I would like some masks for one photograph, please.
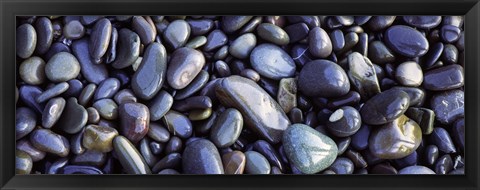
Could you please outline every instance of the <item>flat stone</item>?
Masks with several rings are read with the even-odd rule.
[[[190,137],[192,135],[193,131],[193,127],[191,121],[184,115],[180,113],[173,110],[169,110],[162,119],[168,129],[172,134],[173,135],[186,139]]]
[[[175,20],[169,24],[163,34],[163,38],[168,45],[174,49],[174,50],[184,46],[188,39],[191,31],[190,26],[186,21],[182,20]]]
[[[348,55],[348,62],[349,66],[348,75],[350,80],[355,88],[364,99],[366,99],[380,93],[380,87],[378,79],[376,76],[376,72],[374,66],[370,60],[366,57],[362,56],[359,52],[354,52]]]
[[[289,35],[280,27],[270,23],[261,23],[257,28],[257,33],[259,37],[269,42],[273,43],[277,45],[287,45],[290,41]]]
[[[257,41],[255,35],[251,33],[247,33],[240,36],[232,42],[228,48],[228,52],[233,56],[239,59],[243,59],[248,58],[250,54],[256,45]]]

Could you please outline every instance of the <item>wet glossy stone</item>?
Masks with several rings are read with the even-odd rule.
[[[106,98],[111,98],[117,93],[120,88],[120,82],[118,79],[114,78],[108,78],[100,83],[98,86],[96,91],[94,95],[94,101]]]
[[[28,139],[21,139],[23,140],[16,141],[16,150],[19,150],[24,152],[28,154],[31,158],[33,162],[36,162],[41,160],[45,158],[46,154],[44,151],[41,151],[36,148],[32,145]]]
[[[379,158],[386,159],[397,159],[405,157],[409,155],[418,148],[421,142],[422,138],[422,134],[420,128],[416,122],[403,115],[396,119],[392,122],[386,124],[374,130],[370,136],[369,141],[369,148],[373,155]]]
[[[149,167],[141,155],[135,147],[128,139],[123,136],[118,136],[114,138],[113,143],[113,147],[118,159],[125,170],[128,174],[151,174],[151,171]]]
[[[434,174],[436,173],[429,168],[424,166],[422,166],[418,165],[420,166],[409,166],[402,169],[398,171],[398,174],[413,174],[417,175],[420,174]]]
[[[140,103],[130,102],[126,102],[128,103],[121,104],[118,109],[118,115],[120,118],[120,134],[126,137],[130,142],[136,143],[142,139],[147,133],[149,129],[150,115],[148,107]]]
[[[308,38],[309,46],[309,50],[312,55],[316,57],[322,58],[326,58],[327,57],[332,53],[332,49],[333,49],[331,40],[326,31],[319,27],[315,27],[310,30]]]
[[[432,165],[435,163],[439,156],[439,151],[437,146],[435,145],[428,145],[426,148],[425,152],[425,156],[424,159],[427,164],[431,166]]]
[[[205,59],[203,55],[200,51],[190,48],[185,47],[178,49],[172,54],[170,59],[166,77],[169,85],[173,88],[178,90],[184,88],[194,80],[194,79],[200,72],[202,68],[205,64]]]
[[[169,132],[164,126],[154,123],[150,123],[149,130],[147,133],[148,136],[152,139],[156,141],[161,143],[165,143],[169,141],[170,137],[170,133]]]
[[[440,24],[442,19],[442,17],[440,16],[402,16],[403,20],[408,24],[414,27],[420,28],[423,29],[429,29],[434,28]]]
[[[433,129],[435,114],[432,110],[425,108],[420,108],[410,107],[405,114],[410,118],[416,121],[420,126],[422,130],[422,133],[427,135],[431,133]]]
[[[80,81],[76,79],[73,79],[68,81],[69,87],[62,95],[64,96],[62,97],[69,97],[74,96],[72,97],[77,97],[79,96],[81,92],[84,87],[83,83]]]
[[[449,90],[451,91],[446,91],[436,94],[432,97],[430,105],[435,114],[437,120],[444,124],[450,124],[454,122],[458,118],[464,117],[465,113],[464,108],[464,92],[460,90]]]
[[[154,173],[159,171],[161,172],[165,170],[167,168],[178,168],[182,163],[182,158],[181,154],[177,153],[172,153],[170,154],[169,154],[164,157],[153,166],[152,170]]]
[[[459,53],[455,45],[450,44],[446,44],[444,48],[441,59],[447,64],[455,64],[458,62],[459,58]]]
[[[286,45],[289,43],[290,39],[287,33],[281,28],[273,24],[269,23],[261,23],[257,28],[257,33],[259,37],[269,42],[279,45]]]
[[[342,50],[345,45],[345,40],[344,35],[342,31],[337,29],[337,30],[332,31],[330,34],[330,38],[332,42],[333,51],[338,52],[336,51]]]
[[[447,155],[444,155],[438,159],[434,167],[435,173],[438,174],[446,174],[453,170],[453,161],[450,155],[449,154],[445,154]]]
[[[134,74],[132,78],[131,84],[133,92],[140,98],[145,100],[149,100],[155,96],[161,88],[165,80],[167,69],[167,56],[166,51],[163,45],[159,43],[151,43],[146,49],[139,67]]]
[[[234,108],[230,108],[221,113],[212,127],[210,134],[210,138],[215,145],[219,148],[225,148],[233,145],[240,135],[243,127],[243,118],[240,112]]]
[[[151,19],[149,17],[145,16],[146,17],[138,16],[134,16],[132,19],[132,26],[138,35],[143,45],[148,45],[154,41],[156,34],[157,36],[157,31],[156,29],[153,25],[153,23],[150,23]]]
[[[287,34],[288,34],[290,41],[290,43],[294,43],[304,39],[308,36],[309,30],[309,29],[308,25],[302,22],[303,23],[298,23],[287,26],[284,29]]]
[[[78,104],[77,99],[73,97],[72,97],[68,99],[63,112],[58,121],[56,125],[56,129],[57,127],[60,129],[69,134],[74,134],[78,132],[84,127],[87,122],[88,118],[88,114],[86,110],[83,106]]]
[[[333,62],[326,60],[315,60],[306,64],[302,69],[298,77],[298,87],[299,91],[308,96],[319,96],[328,98],[333,97],[341,96],[347,94],[350,89],[350,83],[344,70],[340,66]]]
[[[375,68],[369,59],[363,56],[359,52],[354,52],[348,55],[348,63],[349,67],[348,74],[350,80],[355,88],[364,99],[368,98],[380,93],[380,88],[378,80],[376,76]]]
[[[153,100],[148,104],[150,112],[150,120],[155,121],[159,120],[169,111],[173,104],[173,98],[170,94],[163,90],[158,93],[157,94]]]
[[[190,26],[186,21],[182,20],[175,20],[169,24],[163,34],[163,38],[168,45],[174,49],[177,49],[184,46],[188,39],[191,31]]]
[[[107,159],[107,154],[94,150],[87,150],[81,154],[76,155],[71,159],[71,163],[73,164],[80,165],[85,165],[97,167],[100,167],[104,165]]]
[[[85,86],[85,87],[80,94],[78,98],[78,101],[81,105],[86,106],[89,104],[94,95],[95,91],[97,87],[95,84],[92,83]]]
[[[16,109],[16,121],[15,130],[16,140],[17,140],[29,134],[35,127],[37,122],[36,121],[36,115],[34,111],[26,107],[20,107]]]
[[[33,85],[38,85],[44,83],[45,79],[46,79],[45,72],[45,67],[46,63],[45,62],[42,58],[34,56],[27,59],[21,63],[19,68],[18,69],[19,75],[22,80],[28,84]]]
[[[69,87],[68,83],[66,82],[61,82],[49,88],[36,97],[36,101],[39,103],[41,103],[45,102],[50,99],[59,95],[66,91]]]
[[[283,133],[283,146],[288,158],[301,172],[308,174],[316,173],[329,167],[336,159],[338,149],[334,141],[328,137],[316,131],[312,128],[306,125],[300,124],[293,124]]]
[[[69,53],[65,52],[62,52],[55,54],[47,63],[45,67],[45,74],[48,79],[53,82],[64,82],[75,78],[79,75],[80,71],[81,70],[80,65],[76,57]]]
[[[93,125],[89,125],[85,127],[85,131],[82,139],[82,144],[86,149],[98,151],[103,152],[109,152],[114,149],[113,148],[112,142],[115,137],[118,136],[118,132],[116,129],[109,127],[105,126]]]
[[[74,40],[82,38],[85,34],[85,29],[81,22],[77,20],[73,20],[69,22],[65,24],[65,25],[63,28],[63,33],[66,38]]]
[[[253,150],[263,155],[269,162],[272,167],[277,167],[279,170],[284,171],[285,171],[286,167],[281,159],[282,159],[280,155],[274,148],[274,147],[267,142],[263,140],[257,140],[253,145]]]
[[[214,27],[214,23],[212,20],[208,19],[199,19],[197,20],[186,20],[190,26],[192,35],[195,36],[203,35],[207,33]]]
[[[367,23],[367,26],[373,31],[379,31],[384,29],[392,25],[395,20],[396,16],[372,16]]]
[[[266,43],[255,47],[250,55],[250,61],[253,68],[261,75],[268,78],[278,80],[282,78],[290,77],[294,75],[296,68],[295,64],[293,60],[284,50],[273,44]]]
[[[49,18],[43,17],[41,17],[36,20],[35,25],[35,30],[37,34],[37,42],[35,52],[41,55],[46,53],[49,49],[50,48],[53,41],[53,35],[54,37],[53,31],[53,27],[52,23]]]
[[[44,104],[39,104],[41,103],[36,102],[35,97],[36,97],[42,93],[43,91],[42,89],[36,86],[26,85],[24,85],[19,88],[19,97],[22,102],[25,102],[23,103],[34,111],[41,114],[44,108]]]
[[[355,134],[351,136],[351,143],[350,143],[353,148],[357,150],[363,150],[367,148],[368,148],[368,138],[370,135],[370,127],[367,125],[363,124],[360,128]]]
[[[119,36],[117,48],[117,55],[114,62],[112,63],[112,67],[119,69],[125,68],[131,65],[138,59],[140,52],[140,43],[141,45],[140,37],[134,32],[128,29],[124,28],[122,28],[119,32]]]
[[[218,30],[218,29],[211,32],[210,33],[207,37],[207,42],[204,47],[203,50],[209,52],[217,49],[226,44],[228,39],[224,32],[222,30]]]
[[[100,60],[106,52],[109,45],[110,40],[112,31],[112,25],[111,23],[108,19],[104,18],[99,20],[95,23],[95,24],[90,35],[90,39],[89,44],[90,55],[95,63],[100,63]]]
[[[331,170],[337,174],[352,174],[354,170],[354,166],[353,162],[349,159],[344,157],[338,157],[332,165],[330,166],[330,170]]]
[[[238,30],[254,17],[252,16],[223,16],[222,19],[221,25],[223,30],[227,33],[232,33]]]
[[[349,149],[345,152],[345,156],[351,160],[354,165],[355,168],[366,168],[368,165],[366,161],[362,155],[360,153]]]
[[[296,97],[297,91],[297,84],[295,78],[284,78],[280,80],[280,82],[277,97],[277,101],[284,111],[286,113],[290,112],[293,108],[297,106],[297,101]]]
[[[173,110],[169,110],[162,119],[168,129],[172,135],[178,136],[185,139],[190,137],[191,136],[193,131],[193,127],[191,121],[184,115],[180,113]]]
[[[46,129],[37,129],[33,131],[32,132],[30,136],[30,141],[37,149],[45,152],[54,154],[61,157],[65,157],[68,156],[70,149],[69,143],[67,139],[65,137],[55,133],[50,130]]]
[[[240,74],[241,76],[252,80],[256,82],[258,82],[260,79],[260,75],[254,70],[250,69],[247,69],[243,70]]]
[[[188,118],[192,121],[197,121],[204,120],[210,117],[212,113],[212,108],[208,108],[204,109],[195,109],[189,112]]]
[[[264,156],[259,153],[255,151],[246,151],[245,154],[246,161],[245,168],[245,173],[250,174],[269,174],[271,169],[271,167],[268,161]]]
[[[387,46],[397,53],[407,57],[419,57],[425,55],[429,49],[429,45],[427,39],[418,31],[408,26],[400,25],[395,25],[386,30],[384,37]]]
[[[345,137],[350,136],[354,134],[360,129],[361,125],[361,117],[359,112],[354,108],[350,106],[345,106],[341,108],[332,113],[327,122],[326,125],[331,133],[336,136],[339,137]]]
[[[450,90],[453,89],[461,87],[464,85],[464,73],[463,69],[460,65],[454,64],[428,71],[425,75],[424,87],[429,90],[440,91]],[[448,80],[444,80],[447,76]]]
[[[373,62],[377,64],[382,64],[389,63],[395,61],[395,56],[391,51],[383,42],[379,41],[373,41],[369,43],[368,50],[368,56],[372,61]]]
[[[443,128],[439,127],[435,127],[433,130],[432,134],[430,136],[430,141],[437,146],[439,150],[445,153],[455,153],[457,152],[454,144],[451,138],[449,133]]]
[[[57,98],[53,98],[48,101],[42,114],[42,126],[45,128],[50,128],[56,124],[62,114],[65,107],[66,102],[64,98],[59,97]],[[18,108],[17,111],[18,113]]]
[[[34,52],[36,47],[37,41],[37,33],[35,29],[32,25],[31,25],[27,23],[20,25],[16,30],[16,53],[18,57],[25,59],[31,56]]]
[[[204,36],[198,36],[194,38],[189,41],[185,44],[185,47],[189,47],[195,49],[200,47],[206,44],[207,40],[208,39]]]
[[[462,118],[456,121],[453,126],[451,135],[456,145],[463,151],[465,150],[465,120],[466,119]]]
[[[207,83],[210,77],[208,72],[201,70],[197,76],[191,81],[191,83],[184,88],[180,90],[179,89],[173,98],[176,100],[179,100],[184,99],[194,94],[202,89]]]
[[[86,149],[83,145],[83,137],[85,130],[85,128],[84,127],[81,131],[73,135],[70,139],[70,149],[72,153],[76,155],[83,154],[86,150]]]
[[[263,138],[273,144],[278,143],[281,139],[282,133],[290,124],[290,123],[286,115],[278,104],[263,89],[251,80],[237,76],[231,76],[220,80],[215,89],[216,95],[217,97],[223,105],[233,107],[237,109],[241,112],[247,126]],[[249,97],[240,95],[245,93],[251,94]]]
[[[158,160],[158,159],[152,152],[149,146],[150,140],[149,138],[144,138],[140,141],[139,150],[142,156],[145,160],[145,162],[150,166],[148,167],[153,167],[156,163]]]
[[[16,150],[15,153],[15,174],[30,174],[33,166],[32,158],[26,153],[25,152],[20,150]]]
[[[231,72],[229,67],[227,63],[221,60],[214,62],[214,65],[215,71],[218,75],[218,77],[226,77],[231,75]]]
[[[380,125],[388,123],[398,118],[406,111],[409,106],[409,98],[408,94],[401,90],[396,89],[392,89],[383,92],[374,96],[367,101],[360,110],[360,113],[362,117],[362,121],[367,124],[376,125]]]
[[[439,59],[441,56],[444,50],[444,46],[443,43],[439,42],[437,42],[432,45],[428,52],[425,56],[424,63],[423,61],[422,67],[428,69],[432,68]]]
[[[243,174],[244,172],[246,161],[246,157],[244,153],[240,151],[232,151],[232,152],[224,154],[222,157],[222,161],[224,168],[225,174]]]
[[[113,98],[117,104],[120,104],[128,102],[137,102],[137,99],[134,94],[132,90],[128,89],[124,89],[119,91],[118,91]]]
[[[416,106],[420,106],[424,104],[425,98],[425,90],[424,90],[420,88],[408,87],[399,86],[395,86],[390,89],[392,89],[401,90],[407,93],[410,99],[410,107]]]
[[[404,62],[397,66],[395,76],[398,82],[404,86],[417,87],[421,85],[423,81],[423,73],[422,69],[418,63],[411,61],[406,61],[408,62]]]
[[[172,136],[168,142],[165,147],[165,152],[166,154],[175,153],[175,152],[180,153],[183,147],[183,143],[181,139],[180,138],[176,136]]]
[[[247,33],[240,36],[231,43],[228,49],[228,52],[233,56],[240,59],[244,59],[248,57],[255,46],[257,42],[257,40],[254,34],[250,33]]]
[[[203,139],[199,139],[192,143],[188,144],[183,152],[182,157],[182,165],[183,171],[187,174],[224,174],[223,164],[218,151],[214,144],[207,140]]]
[[[446,43],[453,43],[457,41],[459,39],[461,31],[460,28],[457,27],[452,25],[443,25],[440,29],[440,36],[443,42],[444,41]]]
[[[90,49],[88,39],[79,39],[81,40],[74,41],[72,44],[72,49],[73,53],[78,59],[80,65],[82,76],[88,81],[92,83],[98,84],[104,80],[108,77],[108,72],[106,66],[103,64],[95,64],[90,57],[89,53]]]

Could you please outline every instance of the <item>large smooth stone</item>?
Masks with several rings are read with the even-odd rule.
[[[396,16],[372,16],[367,23],[368,27],[373,31],[379,31],[384,29],[392,25],[396,18]]]
[[[34,52],[36,47],[37,41],[37,34],[34,27],[30,24],[26,23],[21,25],[16,29],[16,53],[18,57],[25,59],[30,57]]]
[[[56,124],[62,114],[65,107],[66,102],[64,98],[59,97],[57,98],[53,98],[48,101],[42,114],[42,126],[45,128],[50,128]]]
[[[30,142],[31,142],[33,146],[39,150],[57,155],[57,156],[64,157],[68,156],[70,150],[70,146],[68,141],[65,137],[55,133],[50,130],[46,129],[37,129],[33,131],[32,132],[30,136]]]
[[[464,71],[463,67],[457,64],[453,64],[451,65],[445,66],[435,69],[429,71],[425,73],[425,77],[423,86],[428,90],[439,91],[444,91],[458,88],[464,86]]]
[[[90,55],[94,61],[95,63],[99,63],[101,59],[106,52],[109,45],[110,40],[112,31],[112,25],[109,19],[105,18],[102,18],[96,22],[93,28],[90,36],[89,45]]]
[[[114,138],[113,143],[113,148],[122,166],[128,174],[151,174],[151,171],[148,165],[145,161],[144,159],[132,143],[126,138],[122,136],[118,136]]]
[[[132,78],[131,84],[133,92],[140,98],[145,100],[149,100],[155,96],[161,88],[165,80],[165,76],[167,71],[167,54],[165,49],[163,45],[155,42],[150,44],[145,51],[144,55],[139,67],[134,74]]]
[[[440,16],[402,16],[403,20],[408,24],[414,27],[420,28],[423,29],[429,29],[434,28],[440,24],[442,19],[442,17]]]
[[[168,65],[167,76],[167,80],[169,85],[173,88],[178,90],[184,88],[193,81],[195,77],[199,74],[205,64],[205,58],[201,52],[191,48],[186,47],[175,50],[172,54]]]
[[[250,174],[269,174],[271,170],[271,167],[267,159],[261,154],[255,151],[246,151],[245,154],[246,160],[245,169],[245,173]]]
[[[86,37],[85,39],[77,40],[72,43],[72,49],[73,53],[78,59],[80,65],[82,76],[89,82],[97,84],[97,85],[108,77],[108,71],[105,64],[95,64],[90,57],[89,50],[88,40]]]
[[[47,63],[45,67],[45,73],[48,79],[53,82],[57,83],[58,82],[64,82],[75,78],[79,75],[81,68],[79,63],[76,57],[73,55],[69,53],[65,52],[62,52],[55,54]]]
[[[176,20],[172,22],[171,22],[166,29],[163,34],[163,38],[168,45],[174,49],[177,49],[184,46],[188,39],[191,31],[190,26],[186,21],[182,20]]]
[[[192,135],[193,131],[193,127],[191,121],[184,115],[180,113],[173,110],[171,110],[167,112],[163,118],[163,121],[168,129],[173,135],[186,139],[190,137]]]
[[[465,113],[464,106],[465,108],[464,101],[464,92],[460,90],[449,90],[451,91],[446,91],[436,94],[432,98],[430,104],[432,109],[435,113],[436,119],[437,120],[444,124],[450,124],[454,122],[458,118],[464,117]]]
[[[282,45],[286,45],[289,43],[290,39],[288,34],[280,27],[270,23],[263,23],[258,26],[257,27],[257,33],[259,37],[267,41],[281,46]]]
[[[337,146],[333,140],[327,136],[324,135],[307,125],[301,124],[293,124],[283,133],[283,147],[290,162],[303,173],[308,174],[312,174],[317,173],[329,167],[336,159],[338,150]]]
[[[378,128],[371,133],[369,140],[369,149],[373,155],[379,158],[384,159],[396,159],[403,158],[409,155],[418,148],[422,140],[422,134],[421,129],[416,122],[403,115],[402,114],[399,118]]]
[[[389,90],[382,92],[378,94],[366,101],[362,108],[360,109],[360,113],[362,117],[362,121],[367,124],[374,125],[380,125],[388,123],[398,118],[408,109],[409,105],[409,98],[408,94],[401,90],[395,89],[389,89]]]
[[[227,153],[222,156],[223,166],[224,166],[225,174],[243,174],[244,172],[246,161],[246,157],[244,153],[240,151],[234,151]]]
[[[182,166],[184,173],[189,174],[224,174],[223,164],[218,151],[214,144],[207,140],[203,139],[195,140],[195,143],[189,143],[183,152],[182,157]]]
[[[154,99],[152,99],[148,105],[150,112],[150,120],[155,121],[159,120],[169,111],[173,104],[173,97],[167,92],[163,90],[158,93],[157,94]]]
[[[85,132],[83,133],[82,144],[86,149],[98,151],[103,152],[109,152],[114,149],[113,148],[113,143],[112,145],[113,140],[117,135],[118,137],[118,132],[116,129],[106,126],[93,125],[89,125],[85,127]]]
[[[134,32],[126,28],[122,28],[119,32],[119,35],[117,49],[117,55],[114,62],[112,63],[112,67],[118,69],[122,69],[132,65],[138,58],[140,53],[140,37]]]
[[[240,112],[233,108],[229,108],[220,114],[217,118],[215,124],[211,127],[210,138],[215,145],[219,148],[225,148],[233,145],[240,135],[243,127],[243,118]]]
[[[342,96],[346,94],[350,91],[350,83],[347,76],[345,72],[340,66],[335,63],[328,60],[322,60],[316,60],[306,63],[300,72],[298,79],[298,88],[304,95],[309,96],[320,96],[325,98]]]
[[[129,140],[135,143],[139,142],[147,133],[149,128],[150,119],[150,115],[148,107],[140,103],[132,102],[127,102],[119,106],[118,111],[120,119],[120,134],[124,136]]]
[[[29,134],[35,127],[37,122],[36,121],[36,116],[35,112],[30,109],[26,107],[19,107],[16,111],[16,121],[15,130],[16,140],[17,140]]]
[[[223,30],[227,33],[232,33],[238,30],[243,26],[251,19],[254,17],[252,16],[223,16],[222,18],[221,25]]]
[[[348,74],[350,80],[355,88],[364,99],[369,98],[381,92],[380,87],[378,79],[376,76],[376,72],[374,66],[370,60],[366,57],[357,52],[354,52],[348,55],[348,63],[349,67]]]
[[[319,27],[314,27],[316,28],[311,29],[309,33],[308,39],[309,45],[309,50],[312,55],[316,57],[322,58],[326,58],[327,57],[332,53],[333,48],[331,40],[326,31]]]
[[[78,132],[84,127],[87,122],[88,118],[88,114],[86,110],[82,105],[78,104],[77,99],[73,97],[72,97],[68,99],[63,112],[58,121],[56,125],[58,128],[69,134],[74,134]]]
[[[241,112],[247,126],[263,138],[273,144],[278,143],[281,139],[282,133],[290,124],[288,118],[276,101],[264,90],[253,81],[239,76],[232,76],[225,78],[218,82],[215,88],[216,95],[217,97],[223,105],[233,107],[237,109]],[[244,94],[250,94],[247,96]]]
[[[418,57],[422,56],[426,54],[429,48],[429,44],[425,36],[424,36],[417,30],[411,27],[402,25],[396,25],[389,28],[385,31],[384,38],[387,46],[395,52],[404,56],[412,58],[414,57]]]
[[[277,46],[269,43],[265,43],[255,47],[250,55],[250,61],[253,68],[261,75],[268,78],[278,80],[282,78],[290,77],[294,75],[296,68],[295,64],[293,60],[284,50]]]
[[[26,83],[32,85],[40,85],[40,84],[44,83],[45,79],[46,79],[45,72],[45,67],[46,63],[45,62],[42,58],[34,56],[27,59],[21,63],[19,69],[18,67],[20,78]]]

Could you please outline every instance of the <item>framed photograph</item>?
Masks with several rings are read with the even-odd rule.
[[[350,0],[330,1],[301,0],[297,1],[232,1],[210,0],[199,2],[186,0],[174,1],[134,1],[126,0],[84,1],[1,1],[0,70],[1,96],[0,189],[315,189],[479,189],[479,93],[480,9],[479,0],[355,1]]]

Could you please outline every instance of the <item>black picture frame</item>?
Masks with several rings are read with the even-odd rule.
[[[479,189],[480,153],[479,134],[479,96],[480,82],[479,78],[480,50],[480,5],[479,0],[321,0],[206,0],[202,1],[190,0],[142,0],[138,1],[130,0],[17,0],[0,0],[0,29],[0,82],[1,86],[0,101],[0,189],[6,189],[155,189],[315,189],[453,189]],[[145,175],[103,175],[99,176],[85,175],[15,175],[15,128],[15,63],[15,15],[465,15],[465,77],[466,141],[466,175],[348,175],[344,176],[330,175],[283,175],[277,176],[267,175],[263,176],[253,175],[238,176],[180,175],[175,176]]]

